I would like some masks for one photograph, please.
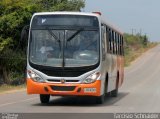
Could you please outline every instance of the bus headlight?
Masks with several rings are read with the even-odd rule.
[[[83,81],[82,83],[87,83],[85,84],[93,83],[98,79],[100,78],[100,72],[95,72],[97,73],[94,73],[89,76],[84,80]]]
[[[39,75],[34,72],[30,70],[29,69],[28,73],[31,79],[36,82],[42,82],[40,83],[45,82],[45,80],[39,76]]]

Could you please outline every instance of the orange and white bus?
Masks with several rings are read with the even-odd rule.
[[[123,81],[124,73],[124,61],[123,38],[123,33],[102,19],[101,15],[97,13],[70,12],[69,12],[45,12],[41,13],[35,13],[32,17],[30,24],[28,40],[27,68],[27,94],[39,94],[41,103],[48,103],[51,96],[91,96],[95,98],[97,103],[103,103],[105,98],[105,94],[109,93],[113,96],[117,96],[118,88],[122,85]]]

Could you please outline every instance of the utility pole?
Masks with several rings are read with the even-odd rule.
[[[131,30],[133,36],[133,34],[134,29],[133,28]]]
[[[132,35],[136,34],[136,29],[133,28],[131,29]]]
[[[138,30],[134,29],[135,31],[135,35],[137,35],[137,31]]]

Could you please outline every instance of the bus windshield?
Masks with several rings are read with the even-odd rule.
[[[31,29],[30,36],[29,61],[35,64],[40,65],[54,67],[78,67],[94,65],[99,62],[99,40],[100,42],[99,36],[100,38],[99,32],[99,28],[92,26],[85,27],[79,23],[79,26],[72,24],[61,26],[53,24],[53,26],[50,22],[50,25],[43,25],[45,26],[39,25],[36,29],[36,25]],[[70,20],[69,17],[68,20]],[[83,17],[82,20],[83,22]]]

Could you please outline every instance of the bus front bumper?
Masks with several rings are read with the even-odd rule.
[[[100,96],[101,94],[101,80],[97,80],[96,82],[89,84],[71,84],[63,83],[65,84],[53,83],[43,83],[35,82],[31,79],[27,79],[27,93],[30,94],[47,94],[61,96]]]

